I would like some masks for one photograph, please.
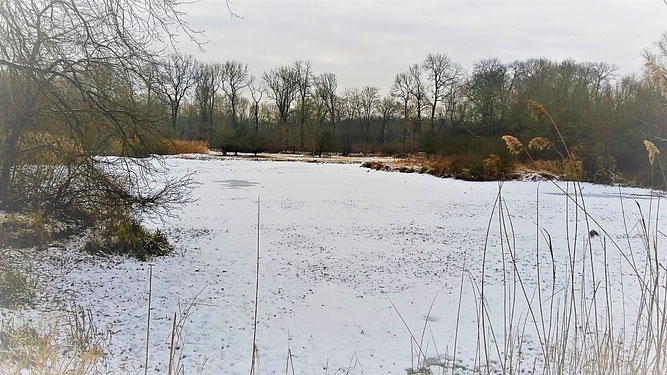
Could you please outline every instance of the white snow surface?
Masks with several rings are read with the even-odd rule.
[[[251,363],[257,239],[257,199],[261,200],[259,301],[257,331],[259,374],[284,374],[288,348],[297,374],[349,373],[354,374],[405,374],[416,354],[411,355],[410,335],[400,316],[419,340],[431,303],[435,300],[423,341],[428,357],[452,355],[462,270],[464,265],[473,279],[479,278],[486,230],[499,188],[498,182],[467,182],[424,175],[374,171],[354,165],[248,161],[213,158],[201,160],[169,159],[170,175],[179,176],[193,171],[198,184],[193,191],[194,201],[175,213],[177,218],[146,223],[152,228],[165,230],[177,249],[174,255],[153,259],[149,373],[166,373],[173,313],[202,292],[186,323],[181,362],[188,373],[219,374],[248,374]],[[91,308],[98,325],[112,327],[111,364],[117,373],[143,373],[148,291],[148,263],[120,257],[96,258],[70,250],[52,250],[53,255],[42,261],[40,275],[48,275],[47,294]],[[535,287],[536,200],[539,187],[540,212],[539,225],[552,235],[557,263],[565,265],[565,197],[552,182],[512,181],[501,186],[515,233],[517,261],[527,283]],[[617,242],[626,242],[618,192],[622,192],[631,243],[639,243],[637,201],[647,213],[651,202],[649,190],[582,184],[587,210]],[[461,372],[472,366],[477,335],[476,306],[468,275],[462,296],[457,351]],[[487,286],[492,315],[502,309],[502,298],[493,295],[502,292],[497,220],[493,221],[487,255]],[[618,277],[622,257],[617,250],[607,250],[612,277]],[[570,237],[586,242],[588,229],[581,225],[576,235],[572,223]],[[526,357],[539,350],[527,331]],[[549,255],[542,239],[540,257],[547,268]],[[627,283],[625,293],[631,295],[632,283]],[[595,251],[600,251],[600,241],[595,239]]]

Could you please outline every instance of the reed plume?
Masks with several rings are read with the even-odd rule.
[[[648,153],[649,163],[654,166],[655,161],[659,155],[660,153],[659,149],[656,147],[654,143],[648,140],[644,140],[643,142],[646,148]]]
[[[510,135],[506,135],[502,137],[501,137],[505,142],[510,153],[514,155],[517,155],[524,151],[524,147],[522,143],[515,137]]]
[[[527,99],[526,102],[529,109],[532,117],[538,120],[548,115],[548,113],[544,106],[535,100]]]
[[[528,145],[529,149],[541,151],[549,149],[553,146],[551,142],[548,138],[544,137],[536,137],[532,139],[531,139]]]
[[[658,85],[660,89],[661,93],[663,97],[667,97],[667,72],[662,68],[654,62],[647,62],[646,65],[650,72],[654,80]]]

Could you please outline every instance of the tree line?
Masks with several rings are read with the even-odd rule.
[[[165,130],[171,137],[207,141],[214,148],[227,152],[293,151],[320,154],[326,152],[376,154],[404,154],[421,152],[429,154],[504,154],[501,135],[509,133],[528,139],[538,136],[556,136],[548,124],[531,116],[525,101],[531,100],[541,103],[559,123],[564,140],[580,150],[585,169],[592,174],[601,170],[640,175],[647,173],[641,145],[643,139],[650,138],[662,145],[667,138],[666,104],[659,85],[648,68],[636,74],[620,75],[616,66],[605,62],[554,61],[546,59],[531,59],[506,63],[495,58],[478,61],[469,73],[447,54],[431,54],[395,76],[390,91],[384,94],[376,87],[340,88],[336,74],[328,72],[317,73],[310,62],[302,61],[274,68],[255,77],[243,62],[203,63],[188,55],[174,54],[153,67],[154,84],[150,91],[169,109],[169,120]],[[540,156],[548,159],[557,156],[553,151]]]

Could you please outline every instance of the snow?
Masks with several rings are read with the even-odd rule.
[[[261,200],[261,251],[257,337],[260,374],[284,374],[289,347],[296,374],[346,373],[355,374],[404,374],[415,360],[405,322],[418,340],[424,331],[423,347],[429,357],[452,357],[462,268],[468,269],[462,294],[457,353],[461,373],[473,366],[477,336],[476,307],[469,277],[479,281],[486,230],[499,188],[498,182],[467,182],[424,175],[383,172],[360,168],[358,164],[326,164],[237,160],[211,157],[198,159],[168,158],[171,175],[178,176],[194,171],[199,184],[193,190],[195,200],[178,212],[176,218],[147,223],[151,227],[165,230],[177,248],[176,254],[150,261],[153,270],[149,373],[166,373],[173,313],[183,309],[199,294],[185,325],[181,362],[188,373],[237,374],[249,373],[252,349],[257,233],[257,199]],[[149,263],[118,257],[98,259],[69,250],[55,250],[39,264],[47,295],[92,309],[98,325],[112,327],[111,366],[121,373],[142,373],[145,351]],[[537,188],[540,202],[539,224],[552,235],[557,264],[565,264],[565,197],[553,182],[513,181],[501,185],[516,237],[515,256],[528,284],[534,286]],[[625,241],[618,187],[582,184],[587,210],[617,242]],[[487,255],[487,289],[493,318],[502,319],[502,273],[497,224],[493,223]],[[648,212],[649,190],[622,188],[631,243],[639,245],[636,201]],[[611,278],[618,277],[622,255],[609,249],[608,264],[613,264]],[[576,235],[580,241],[587,241],[587,229],[581,224]],[[423,323],[435,298],[426,331]],[[627,282],[625,293],[632,296],[632,284]]]

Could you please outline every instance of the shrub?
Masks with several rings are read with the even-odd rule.
[[[46,224],[43,215],[39,212],[35,212],[29,215],[25,215],[13,214],[5,216],[0,223],[0,246],[16,248],[26,248],[35,246],[42,247],[46,245],[51,238],[51,233]]]
[[[22,273],[7,266],[5,266],[0,272],[0,307],[13,309],[19,307],[28,306],[32,305],[34,299],[36,294],[36,283],[28,278]]]
[[[151,257],[165,255],[169,254],[173,249],[164,233],[159,230],[154,231],[150,231],[144,228],[137,220],[130,218],[122,218],[117,220],[113,220],[108,223],[105,228],[92,236],[83,246],[83,251],[96,255],[109,255],[116,254],[132,256],[140,260],[146,260]]]
[[[583,164],[580,157],[574,153],[564,160],[563,164],[565,179],[572,181],[581,181],[584,176],[584,171]]]
[[[499,156],[495,154],[489,154],[489,156],[483,161],[484,165],[485,172],[487,176],[492,179],[499,179],[503,176],[502,169],[502,165],[501,160]]]
[[[94,330],[85,334],[77,332],[81,330],[88,330],[91,325],[73,327],[71,318],[63,322],[64,318],[48,319],[40,318],[38,322],[32,321],[23,322],[13,319],[0,321],[0,367],[6,374],[65,374],[80,375],[94,373],[106,373],[105,352],[109,342],[110,335],[108,329],[102,332]],[[86,338],[84,345],[72,345],[68,338],[71,332],[76,332],[77,336]]]
[[[209,151],[209,146],[207,142],[203,141],[173,139],[167,141],[167,153],[171,155],[192,153],[207,154]]]

